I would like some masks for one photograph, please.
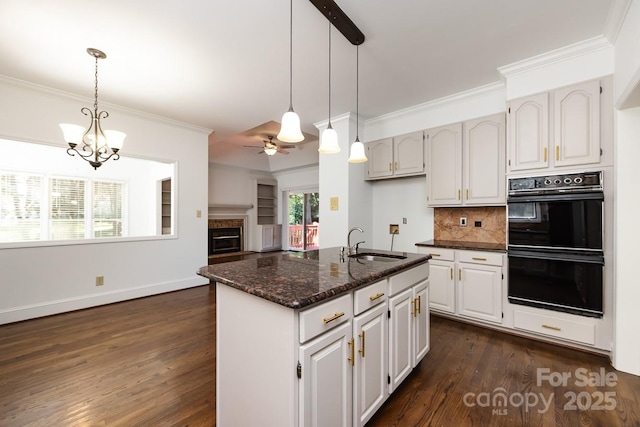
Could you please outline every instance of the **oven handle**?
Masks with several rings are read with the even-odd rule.
[[[581,193],[577,192],[561,192],[550,194],[535,194],[525,193],[511,194],[508,196],[507,203],[522,203],[533,202],[556,201],[594,200],[604,201],[604,195],[602,191],[594,191],[590,192]]]
[[[600,254],[588,254],[580,253],[582,254],[567,252],[551,252],[516,249],[509,249],[507,252],[508,258],[525,258],[547,260],[551,260],[573,262],[577,261],[580,262],[604,265],[604,256]]]

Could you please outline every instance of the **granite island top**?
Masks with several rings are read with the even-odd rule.
[[[506,252],[506,248],[505,244],[499,243],[477,242],[460,241],[440,240],[430,240],[416,243],[416,246],[446,248],[452,249],[475,250],[501,252]]]
[[[382,261],[371,261],[341,256],[339,247],[306,252],[293,252],[281,253],[254,259],[209,265],[199,269],[196,274],[290,308],[302,308],[382,279],[394,274],[427,262],[432,256],[424,254],[385,251],[360,248],[359,253],[372,252],[402,256],[406,259],[389,258]]]

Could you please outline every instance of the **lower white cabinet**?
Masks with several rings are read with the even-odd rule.
[[[299,394],[299,405],[301,425],[308,426],[351,426],[352,416],[352,375],[353,341],[350,321],[324,334],[307,344],[300,346],[300,362],[304,369],[304,374],[301,379]]]
[[[271,251],[280,250],[282,247],[282,225],[278,224],[268,224],[266,225],[259,225],[259,237],[261,238],[259,246],[259,251]]]
[[[418,247],[418,252],[431,254],[429,278],[430,282],[429,307],[436,312],[440,312],[462,317],[480,320],[493,323],[502,323],[504,270],[505,262],[503,253],[495,252],[475,251],[430,247]]]
[[[290,426],[363,426],[383,404],[390,394],[429,351],[428,264],[423,264],[325,302],[300,310],[287,308],[220,283],[216,283],[217,312],[216,317],[217,346],[216,391],[217,425],[222,427],[239,425]]]

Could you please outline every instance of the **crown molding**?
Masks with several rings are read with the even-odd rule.
[[[46,86],[14,78],[8,76],[0,75],[0,85],[2,85],[25,91],[59,98],[63,98],[89,104],[93,103],[93,98],[89,98]],[[214,130],[187,123],[135,109],[107,102],[101,101],[100,104],[109,109],[151,120],[163,123],[209,135]]]
[[[604,49],[612,47],[612,43],[602,35],[589,39],[523,60],[497,68],[498,72],[506,79],[518,74],[531,71],[543,67]]]
[[[613,44],[615,44],[620,31],[633,0],[614,0],[611,5],[602,35]]]

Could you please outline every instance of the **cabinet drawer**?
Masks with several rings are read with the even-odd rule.
[[[300,334],[300,342],[303,343],[336,326],[352,318],[352,312],[353,308],[351,294],[345,295],[312,308],[303,311],[299,313]]]
[[[433,247],[424,247],[421,252],[431,255],[433,260],[454,261],[454,255],[455,251],[452,249],[448,249]]]
[[[399,293],[416,283],[427,279],[429,274],[429,268],[428,263],[425,263],[390,277],[389,280],[389,296]]]
[[[458,253],[458,261],[463,262],[481,264],[491,265],[498,266],[503,266],[504,254],[500,253],[486,252],[469,251],[459,250]]]
[[[387,280],[382,280],[354,292],[354,316],[356,316],[384,301],[387,299],[387,288],[388,284]]]
[[[586,322],[582,322],[546,315],[516,310],[514,310],[514,328],[521,329],[541,334],[591,345],[595,345],[595,325]]]

